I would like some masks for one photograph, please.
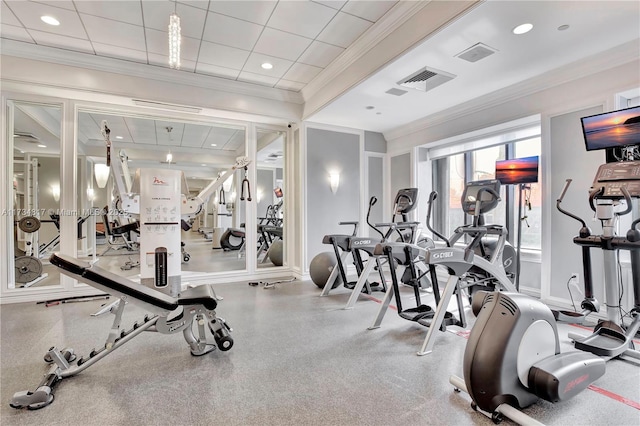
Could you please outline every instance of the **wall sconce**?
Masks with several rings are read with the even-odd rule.
[[[87,191],[87,197],[88,201],[93,202],[95,199],[95,192],[93,188],[88,188]]]
[[[233,183],[233,175],[231,175],[223,184],[223,189],[226,193],[227,192],[231,191]]]
[[[173,159],[173,155],[172,155],[171,151],[169,151],[166,156],[166,163],[171,163]]]
[[[110,167],[105,164],[94,164],[94,172],[96,183],[99,188],[105,188],[109,177]]]
[[[330,187],[333,194],[335,194],[336,193],[339,186],[340,178],[340,174],[337,172],[331,172],[330,175]]]
[[[60,199],[60,186],[58,185],[52,185],[51,190],[52,195],[55,201],[58,202]]]

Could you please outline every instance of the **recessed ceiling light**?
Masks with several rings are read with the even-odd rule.
[[[557,28],[557,30],[562,31],[566,30],[570,28],[570,26],[566,24],[562,25]]]
[[[124,138],[121,136],[116,136],[116,139],[122,140]]]
[[[376,107],[372,106],[366,106],[365,109],[370,110],[374,109]]]
[[[264,69],[269,70],[273,68],[273,65],[271,63],[265,62],[266,63],[262,63],[261,66]]]
[[[55,18],[51,16],[45,15],[46,16],[41,16],[41,20],[47,24],[49,25],[56,26],[60,25],[60,22]]]
[[[521,35],[526,33],[530,31],[533,27],[533,25],[529,23],[525,23],[518,26],[513,29],[512,32],[517,35]]]
[[[46,148],[47,146],[43,144],[38,144],[37,146],[40,148]]]
[[[209,146],[215,147],[218,145],[216,144],[212,144]]]

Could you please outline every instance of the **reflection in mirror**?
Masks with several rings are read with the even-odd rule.
[[[59,281],[59,273],[48,261],[49,254],[57,249],[60,241],[59,224],[59,204],[61,189],[60,162],[60,153],[61,109],[55,106],[15,102],[11,103],[13,110],[13,135],[7,139],[13,142],[12,183],[13,197],[13,260],[14,270],[13,279],[8,284],[9,288],[24,288],[57,285]]]
[[[284,151],[286,132],[262,129],[257,129],[257,176],[256,185],[257,213],[258,267],[275,266],[282,266],[285,261],[284,257],[283,224],[283,207],[285,192],[283,185],[284,179]]]
[[[78,196],[84,212],[98,211],[93,221],[87,220],[84,224],[85,242],[80,252],[102,267],[120,275],[145,277],[151,239],[146,237],[152,233],[175,232],[181,243],[175,251],[169,250],[169,260],[179,258],[183,284],[191,277],[215,272],[245,269],[245,259],[241,251],[243,239],[236,250],[221,249],[220,238],[229,229],[244,230],[244,202],[237,199],[237,182],[241,181],[244,171],[230,172],[238,156],[245,156],[245,128],[223,124],[207,125],[163,119],[109,115],[92,112],[80,112],[78,116],[79,156],[84,161],[83,172],[79,173]],[[173,171],[179,171],[175,181],[180,188],[182,212],[173,219],[179,226],[165,227],[158,225],[143,227],[157,220],[164,221],[171,209],[159,202],[152,212],[139,211],[150,200],[144,198],[145,175],[153,176],[153,184],[166,180],[157,176],[173,176]],[[232,185],[226,190],[210,186],[221,176]],[[111,145],[109,163],[107,167],[107,152],[104,121],[108,130],[108,139]]]

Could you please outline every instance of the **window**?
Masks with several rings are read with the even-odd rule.
[[[463,213],[461,207],[461,198],[466,182],[495,178],[495,161],[532,156],[540,156],[541,150],[540,129],[539,124],[533,131],[529,129],[518,137],[514,132],[506,132],[497,138],[501,143],[495,143],[496,137],[491,139],[492,143],[483,147],[482,141],[476,144],[467,142],[460,144],[460,152],[450,145],[429,151],[433,154],[441,154],[439,158],[433,160],[433,189],[444,195],[435,206],[434,215],[435,230],[444,230],[445,236],[451,236],[456,227],[470,222],[471,218]],[[523,191],[523,197],[527,202],[522,211],[523,218],[521,245],[522,249],[541,250],[541,186],[540,181],[529,185]],[[520,191],[519,185],[503,185],[501,189],[501,203],[493,210],[485,215],[486,223],[503,225],[509,229],[509,241],[514,245],[521,220],[518,220],[518,207]]]

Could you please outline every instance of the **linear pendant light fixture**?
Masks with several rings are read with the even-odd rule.
[[[181,34],[180,19],[175,10],[170,16],[169,27],[168,25],[169,48],[169,64],[170,68],[175,69],[180,69],[180,56]]]

